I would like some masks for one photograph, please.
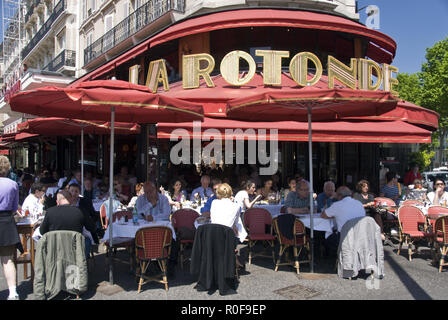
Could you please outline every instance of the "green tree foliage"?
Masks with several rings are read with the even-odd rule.
[[[399,95],[401,99],[411,102],[415,104],[420,105],[421,101],[422,91],[422,86],[418,74],[399,73],[397,76],[398,82],[399,80],[398,89]]]
[[[414,163],[418,164],[420,172],[426,171],[429,167],[431,163],[432,158],[436,155],[434,151],[426,150],[419,150],[421,151],[414,152],[409,154],[409,162],[410,164]]]

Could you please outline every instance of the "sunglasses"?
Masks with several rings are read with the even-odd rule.
[[[436,186],[441,185],[442,185],[442,186],[446,184],[443,183],[439,183],[435,184]]]

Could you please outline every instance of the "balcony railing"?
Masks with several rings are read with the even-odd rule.
[[[72,50],[63,50],[60,54],[53,59],[49,64],[43,68],[43,70],[52,71],[56,72],[57,71],[62,67],[64,66],[75,67],[76,57],[76,52]]]
[[[40,1],[38,0],[34,0],[31,5],[29,9],[25,15],[25,22],[27,22],[32,14],[34,13],[34,8],[38,5]]]
[[[30,52],[50,30],[52,25],[56,20],[62,13],[66,8],[66,0],[61,0],[54,8],[53,12],[45,23],[22,51],[22,59],[26,59],[25,58]]]
[[[185,8],[185,0],[150,0],[119,23],[112,29],[108,31],[105,35],[94,42],[84,50],[84,64],[88,64],[88,63],[139,31],[149,24],[171,11],[175,11],[184,12]]]

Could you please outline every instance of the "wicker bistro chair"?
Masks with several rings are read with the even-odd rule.
[[[391,236],[391,229],[394,228],[399,229],[399,222],[397,217],[396,219],[396,209],[391,208],[396,207],[396,203],[392,199],[384,197],[376,197],[374,200],[376,211],[381,214],[386,235],[389,239]],[[395,218],[389,218],[392,214]]]
[[[272,218],[270,213],[266,209],[260,208],[251,208],[246,210],[244,214],[244,223],[246,230],[248,233],[249,257],[249,265],[251,265],[252,258],[256,256],[269,257],[263,254],[254,255],[253,250],[255,245],[257,241],[261,241],[268,244],[271,248],[271,253],[274,264],[275,264],[275,253],[274,249],[275,241],[275,237],[272,233]],[[267,232],[267,228],[269,228],[270,232]]]
[[[114,255],[116,255],[117,250],[121,248],[125,248],[129,253],[129,261],[125,263],[129,263],[131,272],[133,271],[134,265],[133,253],[134,249],[134,238],[128,237],[116,237],[112,239],[112,246],[110,246],[110,241],[108,240],[103,243],[106,247],[106,257],[113,252]],[[124,216],[127,216],[129,220],[132,220],[132,213],[128,211],[120,211],[113,214],[113,220],[114,222]],[[106,225],[108,224],[108,220],[106,218]],[[125,261],[119,260],[123,263]]]
[[[276,263],[275,270],[277,272],[279,266],[284,265],[293,265],[299,275],[300,271],[300,263],[310,263],[310,252],[309,243],[308,239],[306,235],[306,230],[303,222],[296,217],[294,218],[294,222],[292,228],[293,239],[288,239],[282,234],[280,230],[278,221],[281,216],[275,217],[272,221],[273,227],[277,236],[280,246],[279,255]],[[281,259],[285,251],[288,247],[293,247],[294,262],[289,262],[281,263]],[[308,260],[299,261],[299,256],[301,252],[304,247],[308,250]]]
[[[427,232],[427,224],[425,216],[419,208],[412,206],[403,206],[399,208],[398,213],[399,224],[400,230],[399,235],[400,241],[397,253],[399,255],[402,247],[403,241],[408,247],[409,261],[412,261],[412,256],[418,249],[417,245],[417,241],[425,239],[432,241],[432,233]],[[415,246],[415,250],[412,250],[412,246]]]
[[[186,247],[194,242],[194,234],[195,228],[194,224],[195,220],[200,216],[195,210],[191,209],[179,209],[173,213],[170,217],[171,222],[176,233],[176,237],[179,242],[179,247],[180,265],[182,270],[184,261],[185,263],[184,255],[184,251]]]
[[[167,270],[167,261],[170,255],[171,249],[172,231],[169,227],[159,226],[152,227],[146,227],[137,231],[135,238],[136,258],[139,263],[139,278],[138,293],[140,293],[142,285],[151,281],[155,281],[165,285],[165,290],[168,291]],[[157,261],[162,272],[162,279],[155,277],[149,277],[145,275],[147,268],[152,261]]]
[[[447,255],[448,253],[448,216],[440,216],[436,221],[434,225],[434,241],[435,245],[436,253],[440,254],[439,271],[440,273],[443,267],[448,265]]]
[[[433,230],[436,219],[442,214],[448,214],[448,208],[440,206],[430,206],[428,209],[427,215],[428,219],[428,227],[431,231]]]

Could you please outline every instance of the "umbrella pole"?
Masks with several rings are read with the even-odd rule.
[[[313,196],[314,192],[313,187],[313,177],[312,154],[312,120],[311,105],[308,105],[307,109],[308,119],[308,135],[309,157],[309,168],[310,190],[309,196],[310,206],[310,239],[311,261],[311,273],[314,273],[314,225],[313,221],[314,205]]]
[[[81,127],[81,195],[84,196],[84,127]]]
[[[113,174],[114,170],[113,166],[114,162],[113,155],[114,157],[114,131],[115,109],[113,105],[111,108],[111,122],[110,145],[110,170],[109,193],[109,221],[108,225],[109,231],[109,239],[110,249],[113,245],[113,234],[112,230],[113,226]],[[109,281],[110,285],[114,285],[113,274],[113,261],[112,254],[109,254]]]

